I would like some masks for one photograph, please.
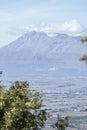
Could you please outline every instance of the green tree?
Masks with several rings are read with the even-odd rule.
[[[62,117],[59,115],[57,117],[57,121],[51,126],[56,130],[65,130],[69,125],[68,120],[69,122],[69,117],[68,116]]]
[[[84,36],[81,41],[82,43],[87,42],[87,36]]]
[[[5,91],[4,86],[0,86],[0,130],[40,130],[45,124],[46,119],[47,121],[47,115],[46,111],[41,108],[42,106],[42,102],[41,95],[38,93],[40,92],[30,91],[28,82],[20,82],[16,81],[18,82],[13,83],[7,91],[6,89]]]
[[[81,59],[83,61],[87,61],[87,54],[84,54]],[[82,43],[87,42],[87,36],[84,36],[81,41]]]

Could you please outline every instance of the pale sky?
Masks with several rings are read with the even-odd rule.
[[[65,33],[76,35],[83,32],[86,32],[87,24],[87,0],[0,0],[0,47],[5,45],[13,41],[20,36],[25,33],[29,31],[35,30],[39,31]]]

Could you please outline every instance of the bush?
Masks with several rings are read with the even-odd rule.
[[[62,117],[60,116],[62,115],[58,115],[57,118],[56,122],[52,125],[53,128],[57,130],[64,130],[69,126],[69,122],[67,121],[69,121],[69,117],[68,116]]]

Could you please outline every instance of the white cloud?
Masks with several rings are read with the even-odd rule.
[[[71,20],[71,21],[60,24],[45,24],[43,23],[39,25],[31,24],[30,25],[26,27],[22,27],[22,30],[24,30],[24,32],[33,31],[33,30],[37,31],[41,31],[45,32],[49,34],[49,33],[53,34],[51,33],[65,33],[71,35],[77,35],[81,34],[86,30],[85,27],[84,27],[79,23],[75,20]]]

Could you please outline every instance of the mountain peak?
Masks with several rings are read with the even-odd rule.
[[[42,35],[46,36],[46,33],[44,32],[38,31],[40,32],[36,31],[30,31],[32,32],[27,32],[27,33],[23,35],[26,37],[32,37],[36,35]]]

